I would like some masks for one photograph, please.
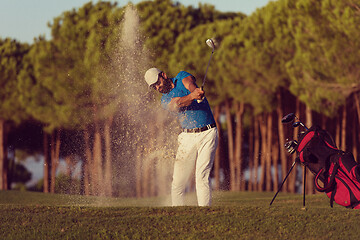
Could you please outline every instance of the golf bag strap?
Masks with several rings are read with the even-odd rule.
[[[339,167],[339,164],[335,163],[334,166],[333,170],[330,176],[330,180],[327,182],[326,183],[327,178],[326,180],[325,178],[324,187],[321,187],[318,182],[320,174],[325,170],[323,169],[321,169],[317,174],[314,180],[314,184],[317,191],[322,192],[328,191],[334,188],[335,178],[337,171]]]

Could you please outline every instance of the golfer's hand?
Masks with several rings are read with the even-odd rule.
[[[194,99],[198,100],[202,100],[204,98],[205,92],[204,93],[203,89],[199,88],[195,88],[193,92],[191,93],[193,98]]]

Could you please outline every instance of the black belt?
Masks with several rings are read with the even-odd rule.
[[[190,133],[199,133],[210,129],[216,127],[216,126],[215,122],[214,124],[209,124],[204,127],[199,128],[187,129],[183,129],[183,132]]]

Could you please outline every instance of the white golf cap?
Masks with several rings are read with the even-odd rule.
[[[144,76],[145,80],[149,86],[150,86],[158,81],[158,76],[162,71],[156,68],[151,68],[147,70]]]

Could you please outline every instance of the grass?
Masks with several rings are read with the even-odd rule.
[[[329,205],[329,199],[323,194],[307,196],[306,208],[302,208],[302,195],[280,193],[273,204],[269,206],[274,193],[228,192],[214,192],[213,207],[198,207],[194,206],[178,207],[163,207],[170,203],[168,198],[123,199],[47,194],[30,192],[2,191],[0,195],[0,239],[318,239],[357,239],[360,234],[360,229],[357,225],[360,218],[358,210],[352,210],[336,205],[332,209]],[[194,195],[190,193],[187,197],[188,204],[195,204],[196,200]]]

